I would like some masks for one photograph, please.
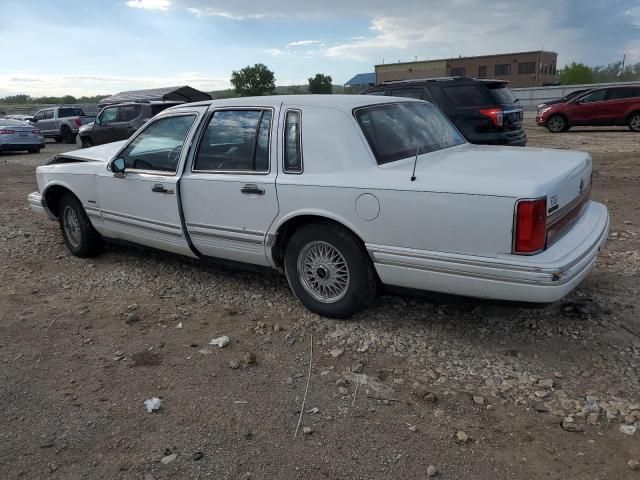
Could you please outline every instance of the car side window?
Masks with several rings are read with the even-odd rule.
[[[44,119],[44,112],[42,111],[39,112],[38,111],[34,117],[36,120],[40,120]]]
[[[407,98],[422,99],[423,97],[421,88],[407,88],[403,89],[395,89],[391,91],[391,96]]]
[[[284,173],[302,173],[302,164],[301,125],[301,112],[297,110],[290,110],[286,112],[284,135]]]
[[[631,87],[626,87],[622,88],[612,88],[607,91],[606,100],[616,100],[629,98],[633,96]]]
[[[604,100],[604,99],[607,92],[606,88],[601,90],[597,90],[581,98],[580,101],[582,103],[590,103]]]
[[[198,171],[213,172],[234,171],[251,173],[256,172],[265,173],[269,171],[269,144],[272,114],[272,110],[256,109],[254,110],[221,110],[215,111],[200,142],[193,170]]]
[[[139,116],[140,110],[140,105],[126,105],[118,107],[118,122],[127,122],[133,120]]]
[[[160,171],[172,174],[176,172],[183,146],[190,129],[195,119],[195,115],[182,115],[162,118],[152,123],[137,136],[119,156],[125,160],[125,168],[130,169]]]
[[[118,109],[118,107],[110,107],[112,108],[107,108],[102,112],[101,119],[101,123],[103,124],[107,124],[112,123],[117,121]]]
[[[43,119],[53,119],[54,117],[54,111],[52,110],[48,110],[43,112]]]

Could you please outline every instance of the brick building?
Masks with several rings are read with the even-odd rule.
[[[495,78],[509,81],[511,87],[530,87],[557,84],[556,68],[557,62],[557,53],[545,51],[530,51],[492,55],[443,59],[375,65],[376,83],[391,81],[449,76],[463,76],[479,78]]]

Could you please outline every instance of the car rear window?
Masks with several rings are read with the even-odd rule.
[[[489,94],[493,101],[498,104],[510,104],[515,103],[516,100],[511,91],[503,84],[487,84]]]
[[[487,96],[486,96],[483,88],[477,85],[461,85],[459,86],[444,87],[443,90],[448,99],[456,106],[481,106],[491,103]]]
[[[354,114],[379,164],[383,164],[410,157],[451,147],[465,143],[464,139],[441,112],[431,104],[419,102],[407,102],[372,106],[356,109]]]
[[[82,109],[80,108],[60,108],[58,112],[58,118],[62,118],[78,116],[83,116],[85,115]]]

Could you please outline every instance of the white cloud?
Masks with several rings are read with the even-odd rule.
[[[36,97],[40,96],[73,95],[77,97],[85,95],[89,96],[101,94],[113,94],[121,91],[172,86],[188,85],[200,90],[209,91],[230,88],[229,78],[211,76],[198,72],[186,72],[170,76],[157,77],[133,76],[109,76],[74,74],[62,76],[48,75],[36,75],[17,72],[16,73],[0,74],[0,97],[23,93]]]
[[[286,54],[287,52],[281,49],[277,48],[269,48],[271,49],[266,49],[265,52],[273,56],[281,56]]]
[[[287,46],[292,47],[299,46],[316,45],[314,44],[322,45],[322,42],[317,40],[298,40],[300,41],[296,41],[288,43]]]
[[[126,5],[130,7],[151,10],[158,10],[167,11],[171,5],[170,0],[127,0]]]

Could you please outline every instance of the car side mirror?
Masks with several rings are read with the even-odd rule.
[[[34,117],[35,118],[27,119],[27,121],[35,123],[39,120],[38,119]]]
[[[125,168],[125,162],[124,158],[121,157],[116,159],[112,161],[111,165],[111,169],[114,174],[120,176],[124,176]]]
[[[94,119],[94,123],[97,125],[102,125],[102,122],[100,117],[98,116]]]

